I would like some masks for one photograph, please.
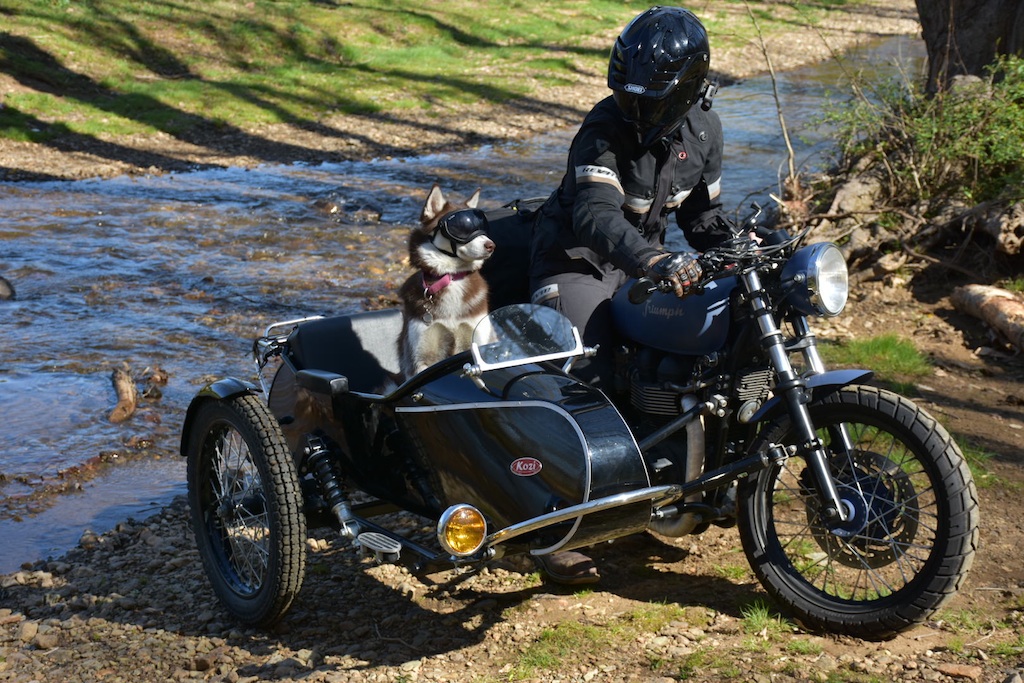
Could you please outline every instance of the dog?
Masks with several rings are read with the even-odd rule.
[[[427,197],[420,218],[420,226],[411,232],[409,240],[409,262],[417,271],[406,280],[399,290],[399,298],[402,304],[403,323],[398,342],[400,380],[404,381],[439,361],[469,348],[475,327],[488,313],[488,287],[479,270],[494,251],[495,245],[487,234],[486,214],[476,208],[479,200],[479,188],[461,207],[446,199],[439,186],[434,184]]]

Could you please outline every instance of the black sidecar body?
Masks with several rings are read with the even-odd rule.
[[[391,381],[398,367],[397,342],[402,316],[395,310],[382,310],[308,321],[298,325],[281,346],[281,364],[274,377],[267,401],[302,472],[308,470],[309,436],[319,440],[330,453],[337,475],[370,495],[437,520],[450,506],[467,502],[483,512],[489,524],[500,529],[556,511],[649,486],[646,468],[633,436],[615,407],[598,391],[569,377],[556,365],[531,363],[490,370],[474,381],[463,368],[471,359],[468,352],[438,364],[398,388]],[[541,529],[520,540],[539,553],[583,545],[646,528],[652,512],[650,500],[581,517]]]

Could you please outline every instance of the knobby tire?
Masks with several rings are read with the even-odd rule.
[[[294,463],[276,420],[257,396],[243,395],[227,400],[209,400],[197,408],[187,450],[187,475],[192,524],[203,566],[217,596],[227,610],[240,622],[261,627],[273,625],[287,612],[301,588],[304,579],[306,528],[300,489]]]
[[[851,523],[850,537],[829,533],[803,459],[796,457],[758,473],[741,485],[740,535],[747,558],[766,591],[808,628],[870,639],[887,639],[927,619],[959,590],[972,564],[978,543],[979,504],[974,482],[961,451],[945,429],[915,403],[892,392],[868,386],[850,386],[808,406],[812,420],[831,453],[833,475],[849,499],[856,500],[862,524]],[[764,430],[751,450],[760,452],[773,443],[794,444],[788,420],[782,420]],[[840,444],[850,438],[855,447],[847,454]]]

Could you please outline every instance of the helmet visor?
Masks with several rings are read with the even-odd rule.
[[[440,233],[454,244],[466,244],[476,237],[487,233],[488,223],[485,213],[478,209],[466,209],[449,213],[440,220],[435,230]]]
[[[614,98],[626,119],[636,124],[645,138],[650,137],[654,139],[671,135],[682,122],[687,113],[696,101],[702,89],[704,78],[693,78],[678,84],[667,96],[661,98],[647,97],[618,90],[613,91]]]

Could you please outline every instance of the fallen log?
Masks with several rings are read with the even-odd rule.
[[[111,379],[118,398],[118,402],[109,415],[108,420],[113,423],[120,423],[130,418],[135,411],[137,403],[137,391],[129,369],[125,368],[118,368],[113,371]]]
[[[1008,291],[994,287],[982,285],[968,285],[955,288],[951,296],[951,302],[957,310],[982,320],[1019,351],[1024,350],[1024,302],[1019,297]]]

